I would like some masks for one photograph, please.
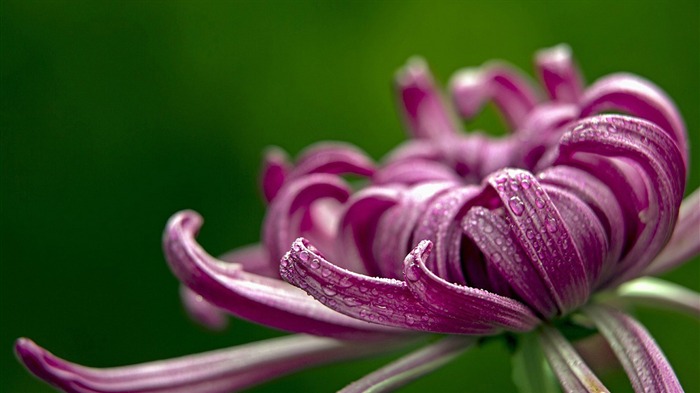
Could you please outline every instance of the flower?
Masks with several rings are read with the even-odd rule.
[[[686,130],[673,102],[653,83],[628,74],[606,76],[586,89],[566,45],[538,52],[536,65],[549,99],[545,101],[526,78],[507,64],[495,63],[457,73],[450,84],[454,105],[465,120],[474,116],[485,101],[493,100],[513,132],[502,139],[462,131],[437,90],[424,61],[414,58],[396,77],[403,117],[412,140],[398,147],[378,166],[358,149],[348,145],[323,143],[310,148],[292,164],[279,148],[266,152],[262,186],[268,205],[261,244],[238,249],[218,259],[209,255],[195,240],[203,219],[191,210],[173,215],[164,232],[164,250],[172,271],[183,283],[181,294],[186,308],[195,319],[215,329],[225,325],[224,312],[297,335],[171,360],[107,369],[86,368],[56,357],[26,338],[16,343],[16,354],[32,373],[67,392],[137,392],[150,391],[224,392],[243,388],[316,364],[357,357],[413,345],[428,333],[449,334],[348,386],[344,391],[385,391],[402,385],[442,365],[487,336],[516,337],[519,353],[533,357],[541,348],[565,391],[607,391],[570,342],[570,328],[598,332],[610,345],[637,391],[674,392],[683,391],[666,358],[643,326],[623,310],[627,302],[645,302],[700,316],[700,295],[673,284],[643,277],[673,268],[700,252],[697,229],[700,224],[700,191],[682,201],[688,164]],[[347,181],[347,174],[364,180]]]

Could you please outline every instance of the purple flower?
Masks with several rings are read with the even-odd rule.
[[[543,99],[527,78],[507,64],[493,63],[457,73],[450,85],[454,105],[463,119],[471,119],[489,99],[500,109],[512,133],[499,139],[476,132],[463,133],[455,116],[442,99],[424,61],[414,58],[396,77],[403,118],[412,139],[391,152],[379,166],[354,146],[324,143],[309,148],[293,165],[282,150],[267,151],[261,187],[269,204],[261,244],[238,249],[218,259],[205,252],[194,239],[203,222],[197,213],[184,210],[171,218],[164,233],[164,251],[174,273],[182,282],[183,304],[194,318],[213,329],[224,327],[224,312],[267,326],[300,334],[182,358],[111,369],[86,368],[56,357],[27,339],[17,340],[16,353],[31,372],[67,392],[224,392],[240,389],[313,365],[393,350],[425,341],[426,332],[449,335],[347,386],[345,392],[392,390],[438,367],[488,336],[516,338],[519,354],[527,363],[542,351],[565,391],[607,391],[570,342],[571,328],[599,333],[609,344],[638,392],[678,392],[683,391],[666,358],[643,326],[623,310],[629,302],[648,303],[700,316],[700,295],[673,284],[645,277],[674,268],[699,252],[700,194],[697,190],[683,202],[688,157],[685,125],[671,100],[654,84],[629,74],[608,75],[586,88],[566,46],[560,46],[537,53],[536,68],[549,99]],[[546,383],[534,373],[522,376],[521,385]],[[348,182],[347,174],[363,180]]]

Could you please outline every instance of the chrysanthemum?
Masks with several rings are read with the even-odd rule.
[[[525,77],[507,64],[495,63],[457,73],[450,84],[454,104],[462,118],[470,119],[491,99],[503,114],[511,132],[500,139],[476,132],[465,133],[439,94],[423,60],[414,59],[398,74],[397,85],[403,116],[412,140],[396,148],[379,166],[353,146],[326,143],[309,148],[293,165],[280,149],[267,152],[261,185],[269,205],[261,244],[241,248],[217,260],[204,251],[195,240],[203,219],[190,210],[171,217],[164,234],[164,251],[174,273],[183,282],[182,299],[193,316],[206,325],[220,328],[225,322],[223,312],[297,335],[172,360],[108,369],[87,368],[57,358],[29,340],[19,339],[16,350],[21,360],[37,376],[67,392],[224,392],[240,389],[312,365],[386,351],[425,340],[426,333],[448,335],[346,387],[345,392],[390,390],[433,370],[487,336],[514,338],[521,354],[543,352],[565,391],[607,391],[569,341],[572,329],[604,336],[638,392],[676,392],[683,391],[670,365],[647,330],[623,309],[628,302],[645,302],[700,316],[700,296],[668,282],[644,277],[674,268],[700,251],[700,194],[696,191],[682,203],[688,160],[685,125],[671,100],[653,83],[625,73],[604,77],[586,88],[566,46],[560,46],[537,53],[536,67],[549,99],[544,99]],[[537,383],[534,373],[520,383]]]

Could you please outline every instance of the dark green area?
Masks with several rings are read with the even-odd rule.
[[[624,1],[620,2],[421,2],[221,1],[0,1],[0,392],[41,392],[50,390],[23,370],[11,354],[14,338],[28,336],[58,355],[91,366],[114,366],[183,355],[262,339],[280,334],[236,319],[225,333],[211,334],[191,323],[180,309],[176,282],[161,257],[160,234],[170,214],[187,207],[199,211],[207,221],[199,239],[212,254],[257,241],[264,212],[256,182],[263,148],[274,143],[293,153],[318,140],[342,140],[356,144],[378,159],[404,138],[391,89],[393,72],[416,53],[427,58],[438,80],[444,85],[453,71],[495,58],[506,59],[530,72],[533,51],[562,42],[570,43],[589,81],[614,71],[629,71],[653,80],[673,97],[684,115],[691,138],[694,162],[700,161],[700,6],[695,2]],[[404,390],[419,392],[513,392],[508,351],[501,345],[484,345]],[[666,311],[645,311],[638,315],[663,347],[687,391],[699,391],[700,337],[698,322]],[[304,372],[261,387],[254,391],[333,391],[392,359],[387,356]],[[697,260],[668,275],[671,280],[699,289],[700,268]],[[631,390],[619,372],[607,379],[613,392]],[[490,112],[477,123],[481,129],[504,129]],[[688,188],[700,185],[700,172],[695,165]]]

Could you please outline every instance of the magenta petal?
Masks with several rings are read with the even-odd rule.
[[[319,143],[307,149],[302,153],[297,161],[296,165],[289,174],[289,179],[294,179],[301,176],[315,173],[338,174],[353,174],[365,177],[371,176],[375,170],[375,164],[365,153],[352,145],[348,144],[335,142],[333,143],[326,142],[324,143]]]
[[[554,296],[555,290],[545,282],[531,262],[513,234],[507,221],[489,210],[482,207],[474,207],[469,211],[462,224],[464,231],[475,243],[484,254],[488,264],[493,266],[523,300],[540,314],[546,317],[552,317],[559,312]],[[503,251],[504,246],[507,252]]]
[[[688,145],[685,125],[674,103],[662,90],[652,83],[638,76],[620,73],[607,76],[597,81],[587,89],[581,101],[581,117],[586,117],[607,111],[621,111],[656,124],[664,130],[678,146],[686,169],[688,161]]]
[[[268,277],[277,278],[279,277],[278,263],[275,261],[273,266],[266,250],[261,244],[253,244],[246,246],[237,248],[226,253],[218,258],[223,261],[240,264],[246,272]]]
[[[583,310],[593,321],[610,345],[613,351],[623,366],[631,382],[635,392],[654,393],[658,392],[681,393],[683,390],[668,361],[652,337],[642,325],[631,317],[613,309],[602,306],[589,306]]]
[[[444,313],[437,313],[425,308],[421,302],[414,298],[406,283],[399,280],[366,276],[343,269],[329,262],[301,237],[294,244],[281,263],[281,274],[284,279],[301,288],[320,302],[339,312],[357,319],[382,325],[414,330],[442,333],[463,334],[471,334],[487,332],[489,328],[483,324],[473,323],[465,323]]]
[[[397,73],[396,86],[400,100],[399,106],[409,133],[412,137],[428,139],[454,135],[458,129],[456,123],[443,100],[425,61],[419,58],[411,58],[405,67]]]
[[[202,219],[196,212],[185,211],[177,214],[171,218],[164,234],[164,249],[171,268],[175,274],[182,282],[209,302],[239,317],[274,328],[288,331],[343,338],[353,339],[386,337],[386,328],[362,322],[335,312],[310,298],[302,291],[280,280],[257,275],[246,272],[241,265],[217,260],[206,253],[196,241],[195,236],[202,224]]]
[[[128,366],[99,369],[81,366],[56,357],[30,340],[23,338],[16,341],[15,350],[18,357],[32,373],[54,386],[70,393],[126,392],[133,393],[166,393],[222,393],[235,391],[279,377],[308,367],[385,351],[392,349],[397,344],[389,342],[381,346],[374,344],[348,343],[326,338],[299,335],[273,339],[240,346],[172,359]]]
[[[475,344],[476,339],[469,337],[448,337],[407,355],[345,387],[338,393],[377,393],[393,391],[398,388],[433,371],[447,363],[467,350]]]
[[[274,147],[268,149],[264,155],[262,174],[261,179],[263,194],[267,202],[272,201],[284,184],[290,167],[287,155],[283,150]]]
[[[413,235],[414,243],[424,240],[430,240],[435,246],[435,252],[430,254],[425,264],[436,274],[453,282],[466,283],[462,270],[462,261],[459,257],[461,242],[461,228],[457,225],[459,221],[458,217],[465,204],[481,192],[481,187],[472,186],[457,187],[440,195],[432,202],[419,221]]]
[[[591,284],[580,252],[577,248],[568,225],[550,197],[541,187],[538,180],[529,172],[516,169],[505,169],[492,175],[486,180],[498,194],[508,214],[515,236],[548,288],[553,291],[554,298],[561,312],[566,313],[585,303],[589,296]]]
[[[330,220],[326,219],[320,223],[315,221],[311,209],[313,204],[325,199],[331,199],[343,203],[348,199],[351,191],[345,182],[338,176],[327,174],[311,174],[289,182],[279,193],[269,208],[263,224],[263,240],[271,261],[277,263],[297,236],[307,235],[322,228]],[[324,238],[331,237],[325,234]]]
[[[210,329],[215,330],[223,330],[228,324],[228,320],[226,315],[217,307],[208,302],[204,298],[187,287],[181,284],[180,289],[180,294],[183,305],[187,313],[193,320]]]
[[[518,70],[509,65],[502,63],[491,63],[476,69],[465,69],[455,74],[450,83],[450,89],[456,106],[463,117],[469,119],[476,115],[486,101],[493,100],[503,114],[506,120],[513,130],[518,129],[528,114],[539,102],[538,94],[527,77]]]
[[[663,250],[647,268],[644,273],[646,275],[657,275],[674,268],[700,254],[700,189],[696,189],[691,195],[684,199],[680,208],[678,220],[675,226],[672,237]]]
[[[529,331],[539,324],[540,320],[523,304],[515,300],[480,289],[450,283],[433,274],[424,264],[432,248],[432,243],[428,241],[423,241],[405,258],[404,273],[408,286],[415,297],[421,301],[423,306],[439,314],[447,314],[456,319],[465,326],[472,325],[484,325],[514,331]]]
[[[373,178],[373,183],[378,185],[387,184],[394,184],[413,185],[430,181],[445,181],[458,182],[461,180],[454,170],[443,164],[438,162],[416,159],[395,162],[385,166],[378,171]]]
[[[664,131],[652,123],[635,118],[617,115],[607,115],[584,119],[569,126],[570,130],[562,138],[560,145],[558,163],[575,162],[577,154],[587,154],[626,160],[631,171],[636,171],[646,176],[640,177],[646,184],[649,201],[633,218],[643,227],[643,231],[637,236],[633,249],[628,252],[618,266],[614,278],[606,285],[613,286],[639,275],[643,270],[660,251],[669,239],[677,217],[677,209],[682,199],[685,175],[685,168],[677,146]]]
[[[400,198],[400,189],[385,187],[370,187],[355,194],[348,202],[340,222],[338,235],[341,249],[344,251],[337,256],[342,260],[342,266],[352,271],[374,275],[378,274],[377,262],[373,253],[373,246],[377,230],[378,221],[387,210],[397,204]]]
[[[559,380],[564,391],[567,392],[580,392],[597,393],[610,392],[608,390],[586,364],[574,348],[558,330],[548,326],[542,326],[539,337],[541,345],[548,360]]]
[[[552,100],[570,103],[577,103],[582,92],[582,86],[583,84],[579,69],[574,63],[572,56],[571,49],[568,45],[561,44],[554,47],[541,50],[537,52],[535,62],[541,80]]]

